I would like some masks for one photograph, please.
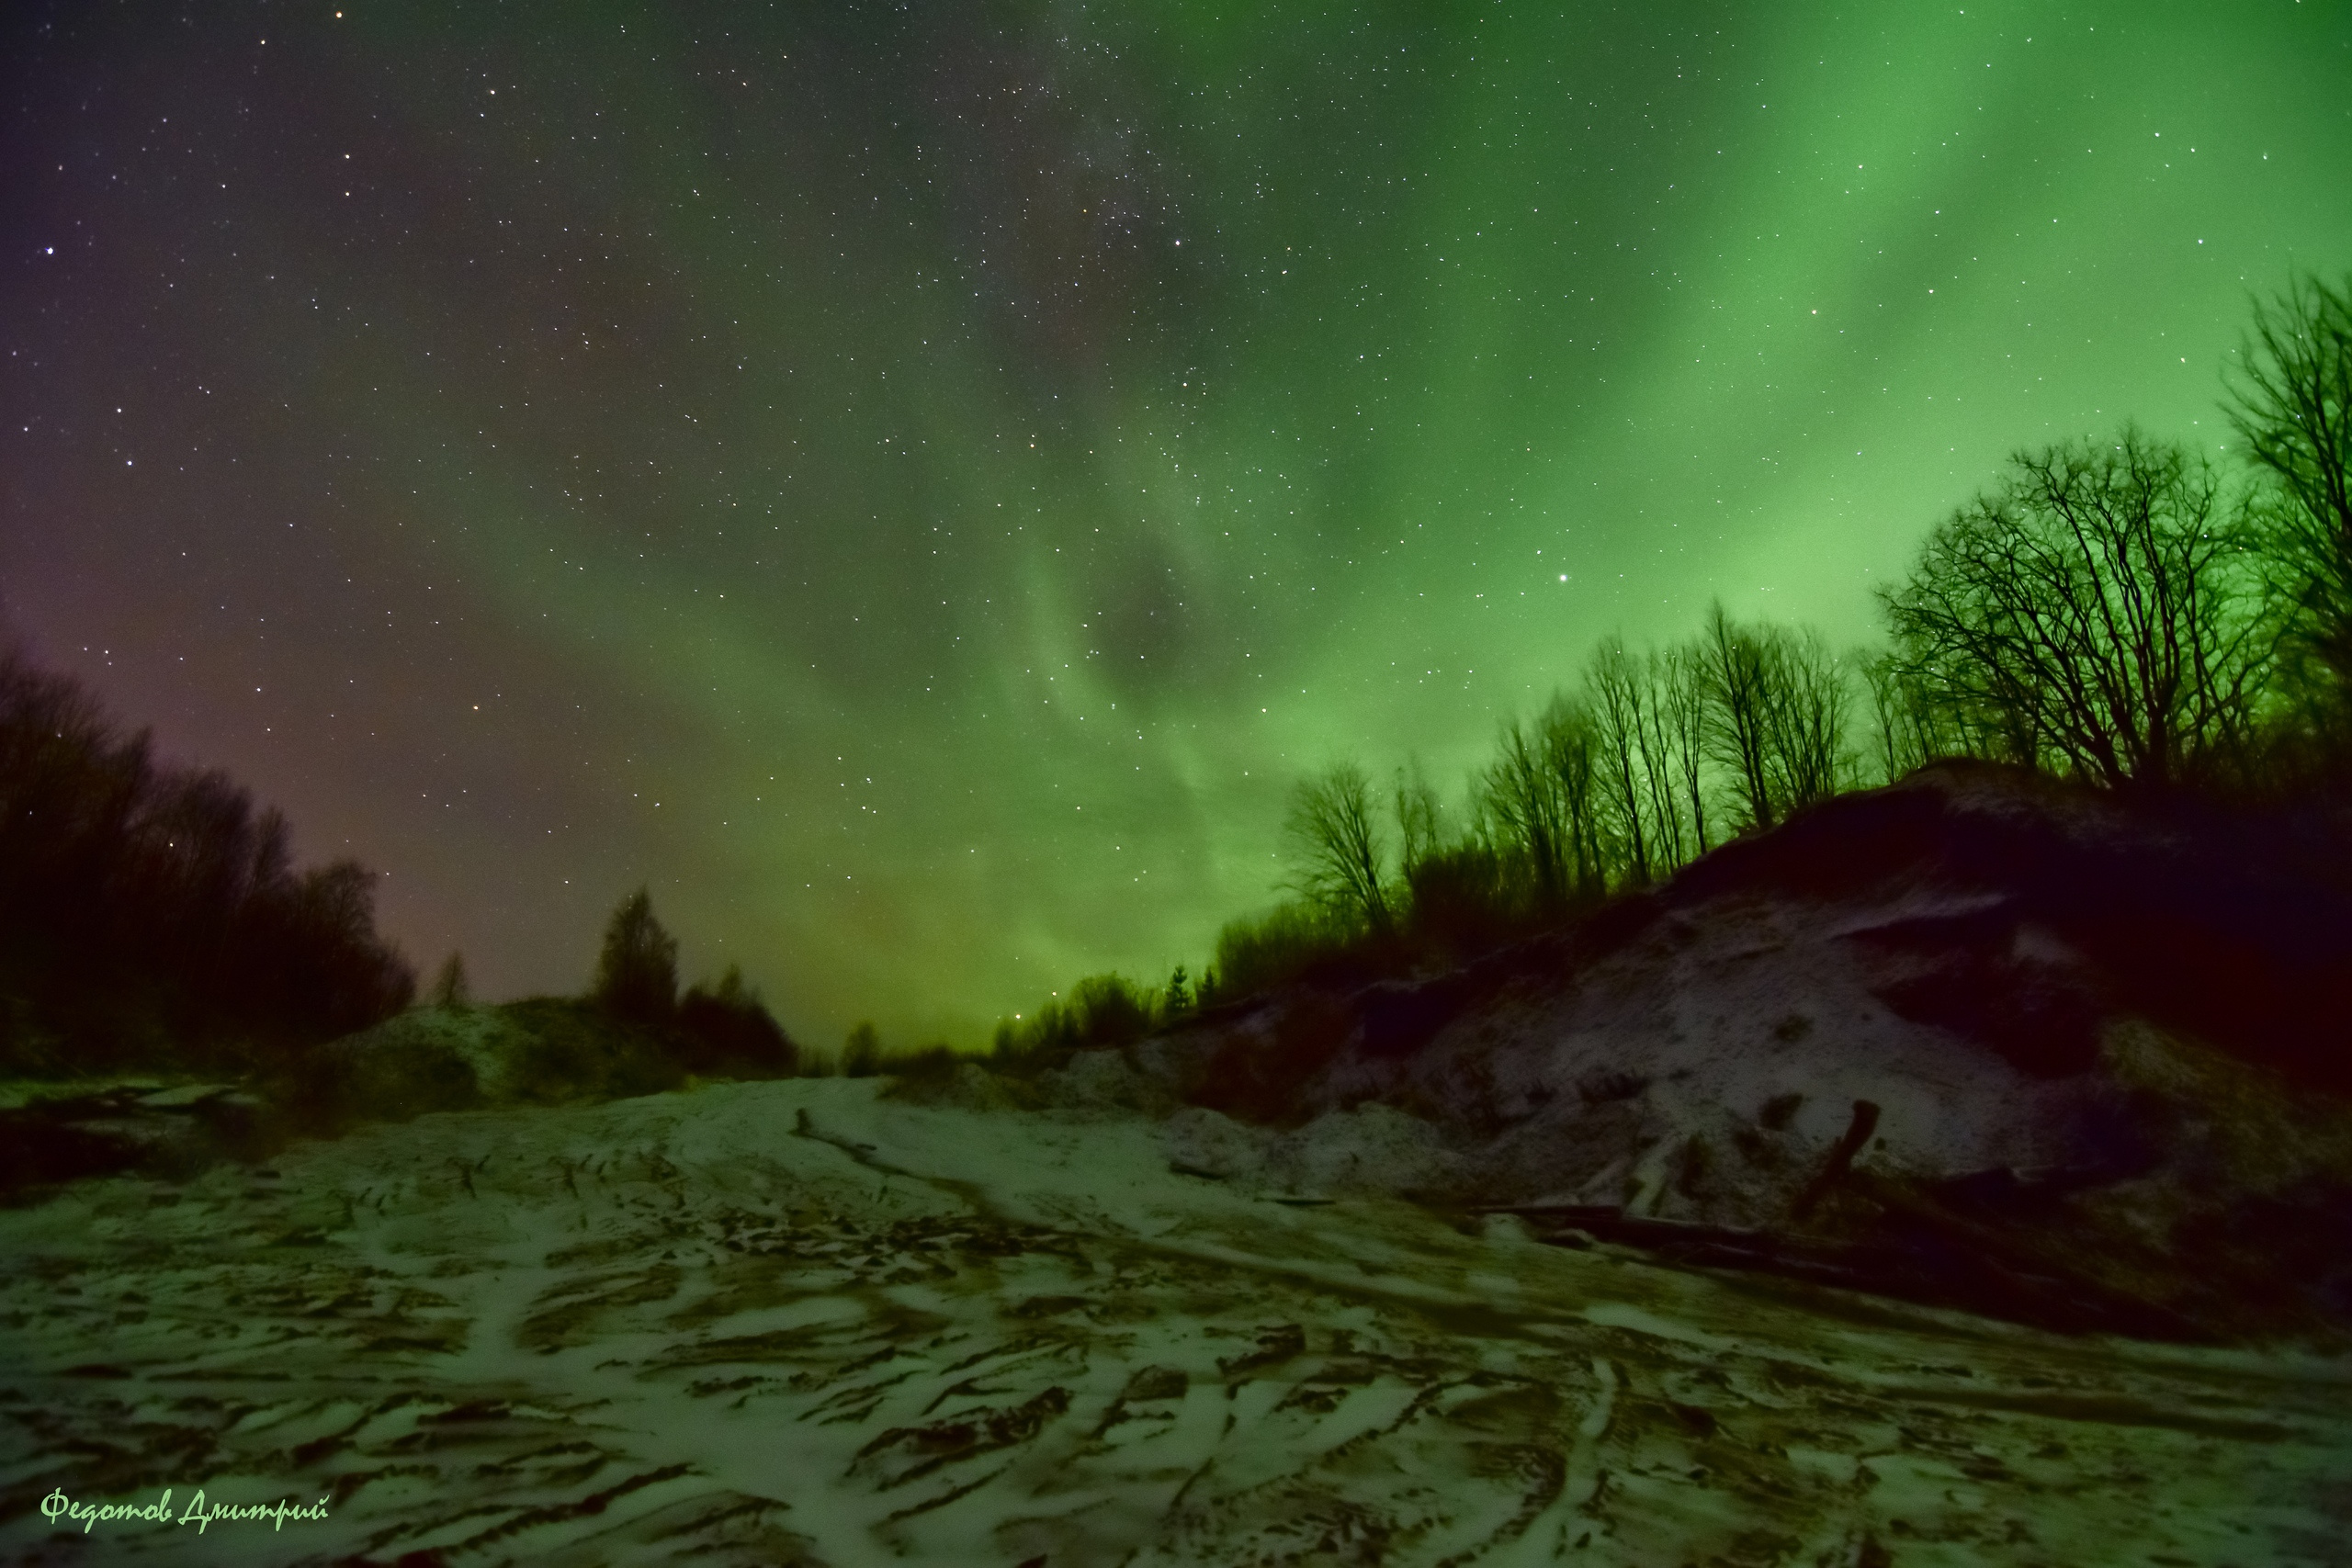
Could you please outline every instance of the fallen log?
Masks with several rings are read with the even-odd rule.
[[[2109,1333],[2175,1341],[2202,1341],[2211,1337],[2199,1324],[2171,1310],[2111,1288],[2034,1246],[1955,1214],[1874,1171],[1844,1169],[1839,1180],[1892,1221],[1870,1237],[1843,1239],[1629,1214],[1619,1206],[1582,1204],[1490,1205],[1469,1211],[1480,1214],[1511,1214],[1530,1222],[1546,1244],[1580,1247],[1597,1242],[1634,1247],[1673,1266],[1758,1272],[1987,1315],[2070,1333]]]

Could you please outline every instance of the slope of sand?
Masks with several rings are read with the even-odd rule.
[[[867,1080],[718,1086],[577,1110],[445,1113],[288,1150],[265,1168],[223,1166],[187,1184],[97,1179],[0,1216],[0,1550],[19,1562],[1048,1563],[2237,1563],[2341,1562],[2352,1518],[2352,1367],[2318,1358],[2076,1339],[1768,1280],[1675,1272],[1614,1251],[1538,1247],[1514,1220],[1461,1221],[1384,1197],[1287,1203],[1285,1180],[1180,1175],[1216,1122],[894,1103]],[[326,1519],[267,1527],[100,1524],[85,1537],[42,1521],[40,1498],[149,1503],[167,1486],[220,1502],[331,1498]],[[1305,1162],[1409,1147],[1415,1134],[1379,1113]]]
[[[2352,1325],[2352,908],[2337,828],[2305,845],[2274,823],[2174,821],[1996,769],[1951,765],[1825,805],[1773,832],[1721,848],[1660,886],[1451,972],[1378,979],[1339,964],[1147,1040],[1067,1076],[1102,1098],[1191,1103],[1170,1124],[1190,1167],[1309,1194],[1385,1193],[1594,1212],[1890,1252],[1933,1273],[1960,1251],[1995,1260],[1966,1297],[2046,1325],[2082,1321],[2183,1337],[2335,1337]],[[1852,1133],[1851,1180],[1821,1184]]]

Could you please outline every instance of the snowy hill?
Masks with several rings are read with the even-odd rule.
[[[2294,862],[2291,835],[2150,817],[1985,766],[1931,769],[1894,788],[1835,800],[1772,834],[1724,847],[1656,891],[1455,973],[1349,989],[1302,983],[1128,1051],[1123,1066],[1170,1096],[1253,1126],[1181,1121],[1193,1164],[1227,1174],[1275,1171],[1330,1191],[1411,1192],[1451,1201],[1550,1209],[1552,1222],[1654,1242],[1679,1235],[1641,1219],[1770,1235],[1794,1258],[1805,1238],[1854,1244],[1855,1280],[1912,1286],[2028,1319],[2191,1337],[2352,1324],[2352,902],[2341,864]],[[1738,1248],[1754,1238],[1691,1231],[1693,1246]],[[1956,1254],[2026,1277],[1987,1280]]]

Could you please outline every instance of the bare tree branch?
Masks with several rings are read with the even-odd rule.
[[[1342,761],[1301,783],[1295,793],[1286,829],[1296,862],[1293,884],[1298,892],[1345,919],[1378,933],[1387,931],[1393,923],[1384,870],[1385,850],[1371,783],[1361,766]]]
[[[1893,660],[1873,680],[1928,694],[1950,723],[2024,763],[2054,766],[2110,786],[2172,782],[2191,765],[2247,736],[2276,645],[2275,622],[2242,516],[2228,512],[2209,466],[2130,429],[2108,446],[2067,445],[2017,455],[2003,483],[1958,511],[1931,535],[1909,580],[1882,595],[1895,637]]]
[[[2339,289],[2306,275],[2292,279],[2283,298],[2256,304],[2253,333],[2242,347],[2230,413],[2254,463],[2273,476],[2281,499],[2270,513],[2272,547],[2290,563],[2308,643],[2342,681],[2352,683],[2352,276]]]

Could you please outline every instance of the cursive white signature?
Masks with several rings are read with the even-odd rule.
[[[99,1522],[143,1521],[184,1525],[194,1522],[201,1535],[211,1522],[270,1522],[275,1529],[282,1529],[284,1522],[318,1520],[328,1517],[328,1497],[322,1496],[312,1506],[283,1501],[246,1505],[208,1505],[205,1490],[198,1488],[176,1520],[170,1516],[173,1489],[167,1488],[156,1502],[149,1505],[74,1503],[59,1488],[43,1499],[40,1507],[45,1518],[80,1523],[85,1535]]]

